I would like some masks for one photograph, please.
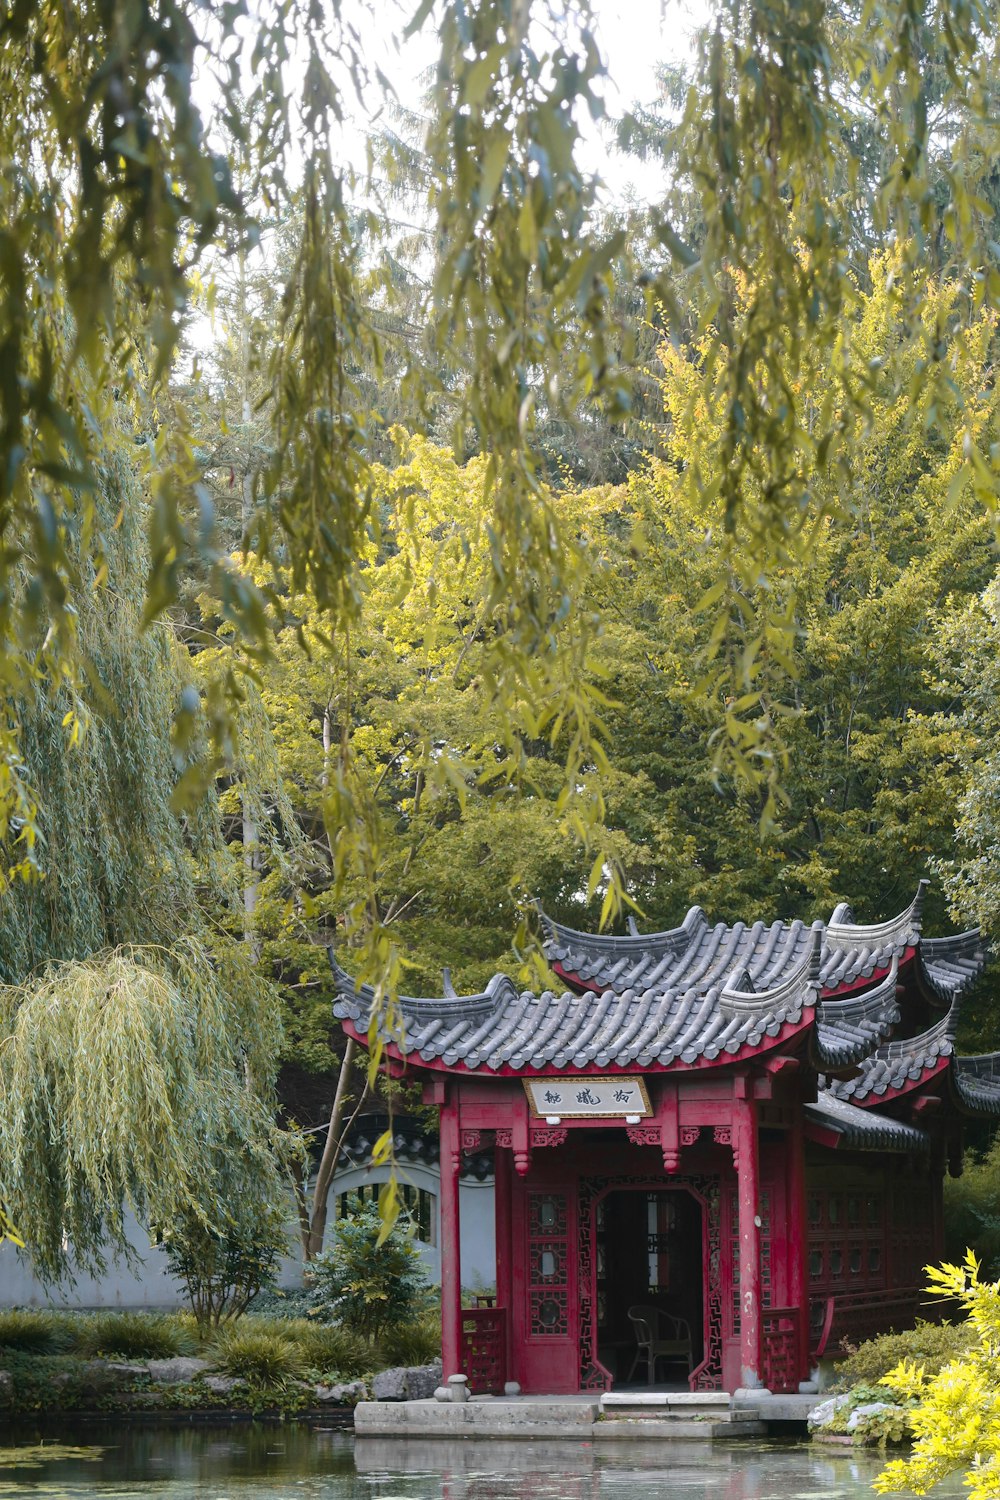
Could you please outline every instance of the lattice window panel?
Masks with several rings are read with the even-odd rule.
[[[808,1265],[809,1284],[814,1293],[858,1292],[883,1288],[885,1281],[885,1201],[882,1193],[862,1188],[857,1190],[815,1189],[807,1195]]]
[[[566,1195],[557,1193],[533,1192],[529,1196],[529,1234],[532,1240],[539,1236],[565,1237],[567,1230],[567,1210]]]
[[[533,1285],[567,1284],[566,1247],[564,1241],[546,1240],[533,1241],[529,1252],[530,1278]]]
[[[568,1291],[551,1287],[531,1288],[529,1303],[531,1334],[537,1336],[567,1336],[569,1327],[568,1312]]]
[[[544,1337],[565,1336],[569,1333],[569,1280],[568,1211],[566,1194],[552,1192],[531,1192],[529,1196],[528,1227],[529,1331],[532,1336]]]

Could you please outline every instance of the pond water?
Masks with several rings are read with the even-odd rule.
[[[414,1500],[668,1500],[861,1500],[872,1500],[871,1480],[880,1468],[879,1457],[799,1443],[726,1442],[710,1446],[649,1441],[596,1446],[578,1441],[459,1441],[366,1439],[356,1444],[351,1433],[299,1424],[220,1426],[91,1425],[73,1430],[5,1432],[0,1453],[0,1497],[16,1494],[34,1500],[90,1500],[97,1495],[123,1500]],[[935,1500],[951,1500],[966,1493],[959,1478],[935,1492]]]

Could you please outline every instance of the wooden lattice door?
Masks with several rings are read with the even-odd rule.
[[[514,1241],[523,1248],[513,1267],[515,1296],[514,1359],[521,1385],[526,1391],[562,1393],[578,1390],[578,1284],[575,1194],[569,1186],[528,1188],[521,1198],[520,1229]]]

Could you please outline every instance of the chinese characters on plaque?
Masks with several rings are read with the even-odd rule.
[[[535,1114],[542,1117],[558,1115],[562,1118],[583,1117],[609,1118],[649,1116],[651,1109],[643,1079],[634,1077],[585,1077],[563,1077],[523,1080],[530,1104]]]

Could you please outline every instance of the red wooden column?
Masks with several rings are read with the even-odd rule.
[[[752,1078],[736,1078],[737,1089],[742,1086],[743,1098],[737,1094],[733,1101],[733,1146],[738,1178],[738,1221],[740,1293],[740,1385],[744,1390],[762,1387],[762,1342],[759,1189],[759,1152],[756,1103],[751,1095]]]
[[[809,1294],[804,1125],[801,1108],[797,1106],[787,1136],[786,1150],[787,1192],[787,1251],[788,1257],[787,1280],[789,1305],[798,1309],[798,1358],[799,1380],[809,1379]]]
[[[512,1368],[510,1344],[513,1314],[513,1268],[512,1215],[512,1161],[510,1148],[496,1144],[494,1150],[495,1243],[497,1308],[505,1309],[505,1336],[504,1367],[509,1373]]]
[[[459,1190],[461,1155],[460,1123],[458,1102],[452,1085],[440,1112],[440,1173],[442,1344],[443,1379],[447,1380],[450,1375],[462,1373],[461,1332],[462,1325],[460,1227]]]

